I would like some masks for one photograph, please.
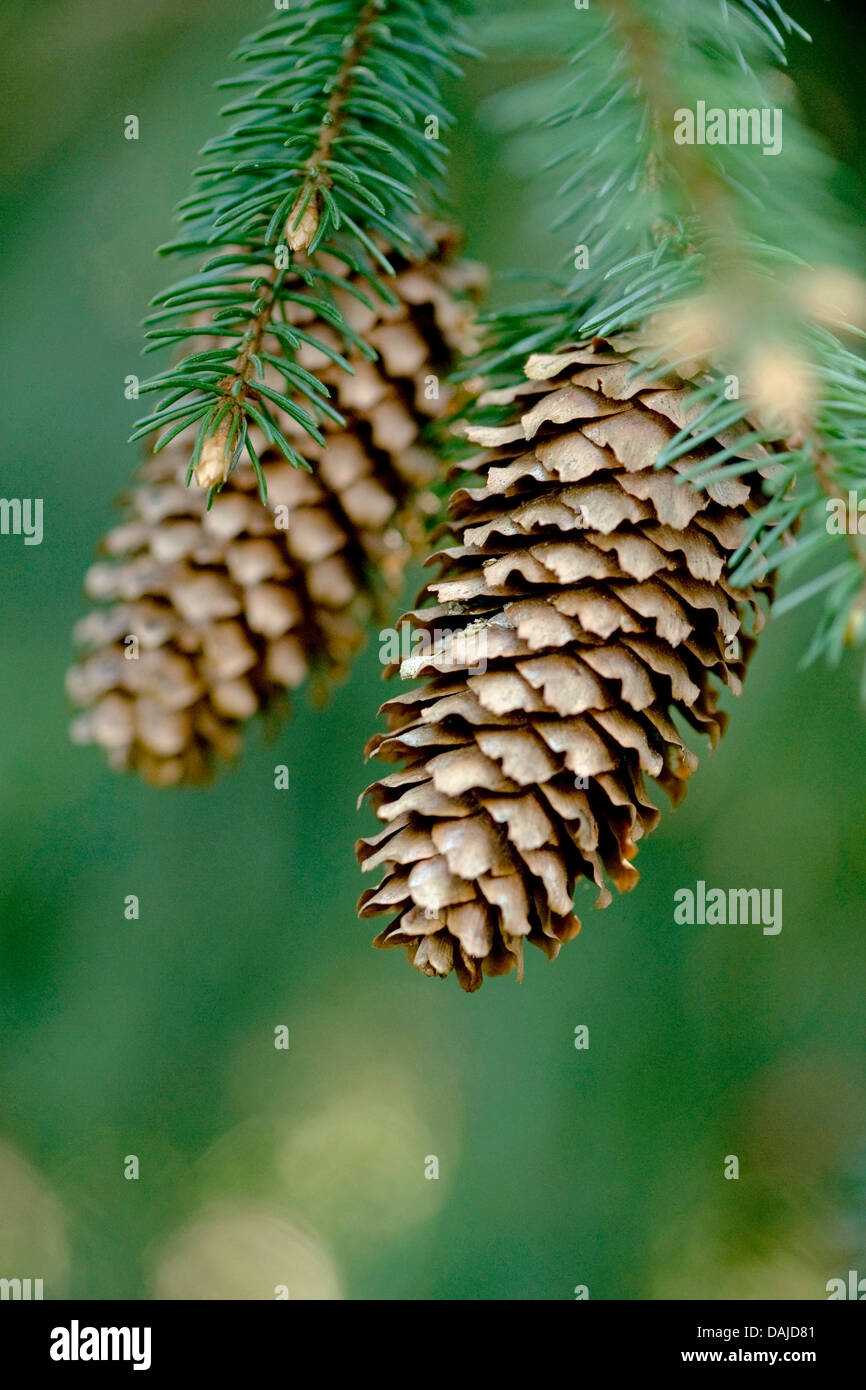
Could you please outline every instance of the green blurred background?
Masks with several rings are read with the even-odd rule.
[[[640,851],[641,885],[601,915],[586,903],[583,934],[552,965],[532,951],[525,982],[492,981],[474,998],[416,975],[400,953],[375,953],[353,907],[361,886],[351,844],[372,822],[354,803],[369,777],[360,753],[383,694],[375,642],[324,713],[302,702],[274,745],[253,730],[243,762],[210,790],[160,794],[108,772],[95,752],[69,746],[63,680],[83,573],[137,457],[126,441],[138,405],[123,398],[124,376],[141,371],[139,318],[167,273],[153,258],[221,102],[212,87],[237,39],[268,17],[268,6],[231,0],[49,0],[5,7],[0,22],[0,145],[9,203],[2,234],[3,495],[45,498],[45,542],[0,539],[2,870],[0,874],[0,1277],[43,1277],[46,1298],[269,1298],[284,1284],[292,1297],[392,1299],[568,1299],[585,1283],[592,1298],[824,1298],[827,1279],[866,1265],[866,1035],[864,1031],[865,729],[853,669],[798,671],[814,614],[804,611],[769,628],[724,743],[693,780],[687,801]],[[540,239],[543,215],[472,113],[480,97],[530,71],[515,58],[472,66],[458,101],[452,177],[471,252],[500,270],[552,261]],[[863,179],[866,105],[860,70],[860,7],[795,5],[816,42],[794,45],[792,68],[813,122]],[[673,890],[701,877],[713,885],[782,887],[784,929],[674,927]],[[290,766],[290,792],[273,790],[276,762]],[[123,139],[123,118],[140,116],[141,140]],[[740,1181],[722,1177],[727,1154],[740,1156]],[[140,897],[140,921],[124,920],[125,896]],[[289,1026],[291,1049],[275,1050],[274,1028]],[[589,1026],[589,1051],[574,1049],[578,1024]],[[126,1156],[139,1157],[140,1179],[124,1178]],[[439,1158],[439,1180],[425,1179],[427,1156]]]

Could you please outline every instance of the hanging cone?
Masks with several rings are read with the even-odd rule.
[[[115,769],[133,768],[157,786],[203,780],[216,762],[237,755],[242,722],[277,705],[284,691],[297,689],[311,673],[338,679],[359,646],[383,585],[398,588],[408,557],[424,536],[423,513],[436,505],[426,488],[436,476],[437,460],[419,436],[426,425],[452,403],[444,378],[457,356],[472,344],[472,302],[484,282],[480,267],[452,259],[452,234],[438,229],[438,256],[421,266],[395,260],[398,273],[389,283],[397,303],[369,308],[348,290],[336,289],[335,299],[354,331],[379,352],[375,363],[351,353],[352,376],[317,348],[304,344],[296,360],[326,384],[346,428],[324,421],[325,449],[315,443],[285,414],[279,420],[284,433],[313,466],[310,473],[293,467],[251,431],[267,485],[267,505],[262,506],[251,466],[238,465],[207,510],[207,491],[185,485],[193,436],[178,438],[147,462],[126,504],[126,520],[103,541],[106,558],[88,571],[86,593],[101,604],[78,624],[75,637],[89,652],[67,675],[68,695],[84,710],[71,727],[74,741],[101,745]],[[315,337],[328,348],[344,351],[344,343],[328,325],[316,320]],[[313,315],[296,305],[294,323],[306,325]],[[333,258],[332,272],[346,274],[345,265]],[[369,300],[370,288],[357,277],[357,284]]]
[[[522,969],[524,939],[553,957],[581,928],[572,906],[577,881],[590,878],[598,888],[598,907],[611,902],[607,879],[622,891],[635,886],[637,842],[660,818],[643,785],[648,773],[677,805],[697,761],[671,720],[674,711],[715,746],[727,719],[716,707],[716,682],[738,693],[754,640],[743,630],[749,613],[754,633],[763,625],[756,590],[733,591],[725,576],[728,559],[742,541],[744,522],[759,505],[761,477],[773,468],[765,449],[752,445],[740,451],[756,470],[698,492],[676,476],[746,431],[726,432],[668,468],[653,470],[660,451],[687,421],[688,387],[631,375],[636,361],[624,340],[590,343],[528,360],[525,383],[482,397],[482,403],[511,406],[508,424],[467,431],[484,453],[465,466],[478,474],[479,486],[458,488],[450,500],[450,517],[457,544],[431,557],[440,574],[423,592],[434,604],[408,616],[424,643],[401,673],[427,677],[424,684],[385,703],[389,732],[372,738],[367,753],[405,765],[367,790],[384,830],[356,847],[364,870],[384,869],[384,879],[360,899],[361,916],[387,913],[392,919],[375,944],[405,947],[416,969],[442,978],[454,969],[463,988],[472,991],[488,976]]]

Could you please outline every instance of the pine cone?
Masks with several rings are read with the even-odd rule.
[[[180,437],[147,462],[126,504],[126,519],[102,543],[107,557],[88,572],[85,590],[102,605],[79,623],[75,638],[91,651],[70,671],[66,683],[73,703],[86,707],[71,728],[74,741],[101,745],[114,768],[133,768],[158,786],[203,780],[217,761],[237,755],[241,724],[259,711],[275,709],[284,691],[296,689],[312,671],[330,679],[342,676],[385,587],[397,587],[413,546],[423,539],[422,511],[436,503],[423,489],[436,477],[436,460],[419,433],[451,404],[443,376],[471,342],[472,300],[484,282],[479,266],[451,259],[454,238],[438,228],[438,256],[422,266],[399,261],[391,287],[398,302],[369,308],[348,290],[336,289],[335,300],[353,329],[380,353],[376,363],[350,353],[354,376],[305,343],[297,362],[327,384],[346,428],[324,421],[327,448],[319,447],[284,414],[279,425],[313,467],[310,473],[292,467],[259,436],[255,441],[267,486],[267,506],[260,503],[251,466],[240,464],[206,510],[207,492],[185,485],[192,437]],[[319,320],[314,334],[326,347],[345,350],[335,331]],[[306,325],[313,315],[297,305],[294,322]],[[345,265],[333,258],[332,273],[346,275]],[[370,287],[356,280],[369,301]]]
[[[486,451],[470,464],[482,485],[457,489],[449,505],[457,544],[434,555],[440,574],[423,592],[434,604],[406,616],[427,637],[419,655],[403,666],[427,681],[385,703],[389,732],[372,738],[367,753],[406,765],[366,791],[385,829],[356,847],[363,869],[386,868],[383,882],[360,899],[360,915],[393,914],[376,946],[406,946],[411,962],[426,975],[447,976],[453,967],[464,990],[475,990],[488,975],[522,970],[524,938],[553,958],[581,928],[572,903],[579,879],[594,880],[600,907],[611,902],[606,877],[621,891],[634,887],[637,843],[660,819],[642,781],[648,773],[677,805],[697,762],[669,716],[672,709],[715,745],[727,719],[716,707],[715,678],[737,693],[755,640],[743,631],[749,609],[754,633],[763,625],[757,590],[734,591],[725,578],[727,561],[742,539],[744,522],[759,504],[761,477],[773,468],[766,451],[755,445],[739,451],[756,469],[699,492],[676,475],[745,431],[727,431],[667,469],[653,470],[659,451],[687,421],[684,382],[633,378],[635,343],[596,341],[529,359],[523,384],[484,396],[480,402],[511,407],[508,424],[470,429],[467,437]]]

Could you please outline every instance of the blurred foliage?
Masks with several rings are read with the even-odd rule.
[[[228,0],[142,0],[130,9],[100,0],[55,0],[6,8],[0,21],[2,149],[14,206],[4,222],[2,375],[7,395],[4,495],[45,497],[45,541],[37,548],[2,537],[0,756],[2,843],[0,967],[0,1277],[44,1277],[47,1297],[272,1297],[279,1282],[294,1296],[400,1299],[567,1299],[584,1283],[593,1298],[825,1297],[825,1281],[853,1267],[866,1274],[866,1099],[864,1095],[864,734],[848,670],[797,672],[812,619],[807,609],[769,628],[721,749],[699,769],[684,805],[642,849],[638,890],[598,916],[587,902],[582,934],[553,965],[532,961],[523,986],[504,979],[472,998],[411,973],[400,956],[375,954],[353,908],[360,885],[350,845],[370,819],[353,805],[366,779],[360,751],[383,695],[375,641],[324,713],[301,704],[274,744],[253,740],[241,765],[210,790],[159,794],[108,772],[94,753],[68,745],[62,681],[84,567],[134,464],[124,376],[140,370],[138,322],[161,277],[151,249],[165,238],[198,148],[214,130],[219,98],[211,86],[251,18]],[[493,63],[473,66],[457,98],[453,187],[468,224],[468,250],[500,269],[541,265],[542,215],[472,113],[507,73]],[[810,117],[841,155],[863,164],[864,95],[857,65],[860,11],[838,5],[796,7],[816,43],[792,51]],[[748,927],[675,928],[672,892],[700,878],[714,885],[783,887],[784,930],[774,938]],[[290,792],[273,790],[275,763],[289,764]],[[141,140],[123,140],[123,117],[140,116]],[[726,1154],[740,1156],[740,1182],[723,1180]],[[141,920],[124,920],[124,897],[140,895]],[[576,1025],[590,1027],[589,1051],[574,1049]],[[274,1028],[289,1026],[290,1050],[274,1049]],[[139,1181],[123,1178],[127,1155],[139,1156]],[[439,1181],[424,1179],[429,1155],[439,1158]]]

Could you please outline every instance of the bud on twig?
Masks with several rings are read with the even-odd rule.
[[[285,240],[290,250],[295,252],[307,250],[313,240],[319,227],[319,194],[314,190],[306,207],[298,220],[301,207],[308,196],[308,190],[304,186],[294,202],[285,227]]]
[[[226,448],[230,425],[226,418],[220,425],[216,433],[208,437],[204,442],[194,476],[197,485],[203,489],[210,489],[226,481],[229,472]]]
[[[752,355],[746,378],[747,393],[754,403],[752,415],[763,428],[776,431],[794,447],[800,447],[806,434],[813,428],[817,401],[817,383],[813,367],[801,352],[782,343],[769,341]]]

